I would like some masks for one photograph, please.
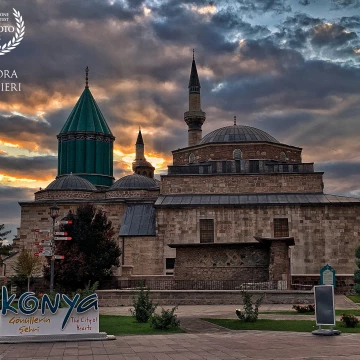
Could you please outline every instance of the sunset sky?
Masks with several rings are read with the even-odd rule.
[[[171,161],[171,151],[187,145],[187,127],[182,118],[188,103],[188,86],[193,47],[201,84],[202,108],[207,114],[203,135],[215,129],[232,124],[234,114],[238,123],[262,129],[283,143],[303,148],[303,162],[315,162],[315,171],[325,171],[325,193],[360,197],[360,0],[222,0],[218,1],[134,0],[0,0],[0,13],[9,13],[9,25],[16,25],[12,12],[14,7],[23,17],[26,29],[24,38],[16,48],[0,57],[0,70],[16,70],[18,79],[0,79],[0,83],[10,82],[21,83],[21,92],[0,92],[0,223],[12,230],[11,239],[20,223],[20,208],[18,201],[33,200],[33,193],[53,180],[57,174],[57,135],[83,90],[85,83],[84,67],[89,66],[89,87],[116,139],[114,145],[114,175],[116,179],[129,173],[134,156],[134,146],[139,125],[143,133],[147,158],[156,168],[157,176],[165,172]],[[0,47],[11,40],[14,34],[0,33]]]

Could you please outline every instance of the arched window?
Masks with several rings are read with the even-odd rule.
[[[236,160],[241,160],[242,158],[242,153],[240,149],[235,149],[233,152],[233,159]]]
[[[195,162],[195,156],[192,152],[189,156],[189,164],[191,164]]]
[[[143,171],[143,176],[147,176],[147,172],[145,171]]]
[[[285,162],[286,160],[286,156],[285,152],[281,152],[280,155],[280,161]]]

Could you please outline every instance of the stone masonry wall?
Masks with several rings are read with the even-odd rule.
[[[41,235],[41,234],[33,232],[32,229],[52,229],[52,219],[49,214],[49,207],[51,203],[34,202],[21,205],[20,243],[20,245],[30,250],[34,250],[34,243],[39,236],[46,236],[46,234]],[[118,234],[120,229],[120,222],[125,210],[125,203],[115,203],[96,203],[96,206],[105,210],[109,220],[111,220],[114,228],[115,234]],[[60,219],[66,215],[71,209],[74,213],[77,207],[81,204],[68,201],[70,203],[57,203],[60,209]]]
[[[89,191],[80,191],[70,190],[58,191],[60,190],[54,191],[50,191],[44,190],[36,193],[35,194],[35,199],[36,201],[41,200],[45,200],[52,199],[56,200],[67,199],[88,199],[93,198],[93,192]],[[102,197],[105,197],[105,194],[102,194]]]
[[[210,291],[186,290],[173,290],[169,291],[165,290],[150,290],[150,297],[155,303],[161,306],[190,305],[238,305],[242,304],[242,298],[241,291],[237,290]],[[263,294],[266,294],[262,303],[269,304],[312,304],[314,300],[313,291],[282,291],[266,290],[264,291],[247,291],[253,295],[254,301]],[[133,306],[133,297],[137,295],[137,291],[127,290],[98,290],[97,293],[100,307]]]
[[[156,240],[156,237],[124,237],[124,265],[133,265],[132,275],[163,275],[164,264],[163,253],[163,243]]]
[[[243,244],[241,245],[226,245],[219,247],[204,247],[206,246],[195,247],[177,248],[176,255],[175,271],[174,275],[176,280],[239,280],[245,282],[264,282],[269,280],[269,247],[261,244]]]
[[[107,199],[112,198],[156,198],[159,194],[159,190],[112,190],[106,192],[106,197]]]
[[[301,163],[301,151],[303,150],[283,145],[270,144],[264,143],[253,143],[249,144],[243,143],[237,144],[208,144],[196,147],[196,148],[173,151],[173,165],[187,165],[189,162],[189,156],[192,152],[195,157],[195,162],[198,162],[212,160],[233,160],[233,151],[239,148],[242,152],[242,159],[255,159],[280,160],[280,153],[284,151],[288,162]]]
[[[209,175],[191,175],[173,176],[167,175],[162,177],[160,194],[164,195],[171,194],[223,194],[238,193],[236,194],[247,193],[321,193],[323,189],[322,173],[293,174],[281,173],[273,174],[259,174],[253,175],[243,174]]]
[[[291,248],[291,274],[317,274],[322,266],[329,264],[334,267],[338,274],[352,274],[355,269],[354,254],[356,248],[359,244],[360,226],[360,206],[356,203],[349,205],[285,206],[268,206],[228,207],[207,207],[157,208],[157,238],[164,243],[164,257],[170,257],[175,256],[175,249],[166,248],[166,244],[200,243],[199,219],[214,219],[215,242],[219,243],[238,242],[255,242],[254,236],[261,237],[274,237],[273,224],[273,219],[277,217],[282,218],[288,218],[289,226],[289,235],[295,238],[295,246]]]
[[[270,255],[269,278],[272,280],[284,280],[289,281],[290,277],[290,271],[289,252],[288,250],[289,248],[285,242],[286,241],[272,241],[270,249]]]

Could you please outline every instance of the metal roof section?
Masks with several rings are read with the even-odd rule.
[[[59,177],[53,181],[47,186],[45,190],[77,190],[96,191],[97,189],[94,185],[87,180],[78,176],[70,174],[71,175],[61,176]]]
[[[156,213],[155,209],[152,204],[128,204],[125,212],[121,221],[121,224],[119,236],[155,236],[156,234],[155,225]]]
[[[111,186],[109,190],[134,190],[138,189],[143,190],[152,190],[159,189],[159,184],[155,179],[147,177],[142,175],[136,174],[131,174],[133,175],[128,175],[119,179]]]
[[[234,125],[225,127],[215,130],[208,134],[204,136],[202,140],[197,145],[212,143],[222,143],[245,142],[265,142],[278,143],[280,142],[267,133],[259,129],[248,126],[240,125]]]
[[[92,132],[101,133],[107,135],[112,135],[111,131],[107,124],[105,119],[99,108],[88,87],[85,87],[83,92],[69,116],[65,124],[59,134],[63,134],[71,132]]]
[[[207,206],[235,206],[258,205],[298,205],[337,204],[337,205],[353,203],[354,204],[360,204],[360,198],[353,198],[342,196],[318,193],[308,194],[292,194],[277,193],[273,194],[230,194],[226,195],[222,194],[184,195],[160,195],[154,205],[159,207],[174,206],[178,207],[189,206],[196,206],[200,205]]]

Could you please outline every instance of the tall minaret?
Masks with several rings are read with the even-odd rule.
[[[135,146],[136,148],[136,156],[135,160],[132,164],[132,168],[134,172],[134,173],[152,178],[154,177],[154,172],[155,168],[147,161],[146,161],[144,153],[144,142],[142,136],[142,135],[140,128]]]
[[[197,144],[202,138],[202,126],[206,118],[206,113],[202,111],[201,107],[200,90],[201,87],[200,84],[194,57],[194,49],[193,51],[193,57],[191,70],[189,82],[189,111],[184,113],[184,120],[188,126],[188,146],[192,146]]]

